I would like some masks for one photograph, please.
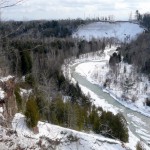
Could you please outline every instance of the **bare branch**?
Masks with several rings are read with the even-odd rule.
[[[7,7],[12,7],[22,2],[24,0],[18,0],[18,1],[11,4],[7,4],[9,5],[5,4],[9,2],[9,1],[2,0],[4,1],[1,1],[0,5],[0,9],[9,8]]]

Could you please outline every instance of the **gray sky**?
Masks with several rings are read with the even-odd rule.
[[[99,17],[103,16],[114,15],[116,20],[121,19],[121,20],[125,19],[127,20],[129,19],[129,15],[132,11],[134,17],[134,13],[137,9],[142,13],[150,11],[150,0],[24,0],[24,2],[14,7],[9,8],[1,10],[1,15],[3,20],[28,20],[49,19],[76,18]],[[14,0],[9,0],[12,1]]]

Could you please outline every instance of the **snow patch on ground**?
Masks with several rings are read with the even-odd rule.
[[[29,90],[20,88],[20,93],[21,97],[26,99],[26,97],[27,99],[32,92],[32,89],[27,89]]]
[[[0,107],[0,113],[3,113],[3,109],[4,108]]]
[[[0,100],[3,99],[4,99],[5,95],[5,93],[0,86]]]
[[[0,81],[5,82],[9,80],[10,79],[14,78],[15,77],[10,75],[6,77],[0,77]]]
[[[15,77],[10,75],[6,77],[0,77],[0,82],[5,82]],[[6,95],[5,94],[5,93],[0,86],[0,100],[4,99]]]

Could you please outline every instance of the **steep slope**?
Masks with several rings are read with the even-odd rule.
[[[54,150],[52,149],[63,150],[78,150],[76,149],[83,150],[92,150],[90,149],[97,150],[125,150],[125,146],[123,149],[123,145],[118,141],[112,140],[101,136],[79,132],[69,129],[63,128],[55,125],[47,124],[49,123],[40,122],[38,123],[39,133],[35,135],[27,127],[25,121],[25,117],[21,114],[16,114],[14,119],[12,123],[13,127],[14,130],[3,128],[0,125],[0,144],[1,150],[12,149],[32,149],[36,150],[47,149]]]
[[[10,149],[8,150],[21,149],[32,149],[36,150],[47,149],[54,150],[52,149],[65,150],[77,150],[75,149],[85,150],[83,149],[89,150],[93,149],[94,150],[117,150],[115,149],[121,150],[125,150],[125,148],[123,144],[119,141],[110,139],[99,135],[96,135],[92,133],[87,133],[75,131],[70,129],[64,128],[44,122],[39,121],[37,126],[38,128],[38,133],[36,134],[27,127],[26,123],[25,116],[19,113],[16,114],[13,120],[12,121],[12,116],[8,118],[5,114],[7,112],[5,104],[5,100],[3,103],[0,103],[0,148],[1,150],[5,150]],[[6,81],[7,85],[7,89],[11,87],[10,81],[12,81],[13,77],[9,76],[4,78],[0,78],[1,84],[0,94],[0,98],[3,99],[6,95],[10,94],[10,91],[5,91],[5,92],[1,89],[3,89],[3,85]],[[26,91],[28,90],[21,89],[21,96],[22,96],[31,92],[31,90]],[[15,99],[10,99],[8,100],[12,103],[11,104],[16,102]],[[9,105],[9,110],[10,112],[12,107],[13,109],[13,105]],[[13,115],[15,114],[10,113]],[[9,126],[12,125],[12,127]]]

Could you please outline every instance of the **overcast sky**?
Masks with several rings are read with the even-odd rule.
[[[129,19],[129,15],[132,11],[133,17],[134,15],[135,10],[139,10],[141,13],[148,12],[150,11],[150,0],[24,0],[24,2],[14,7],[9,8],[0,10],[2,11],[1,15],[3,20],[28,20],[49,19],[76,18],[99,17],[103,16],[114,15],[116,20],[120,19],[122,20],[126,19],[127,20]],[[14,0],[9,0],[12,1]]]

